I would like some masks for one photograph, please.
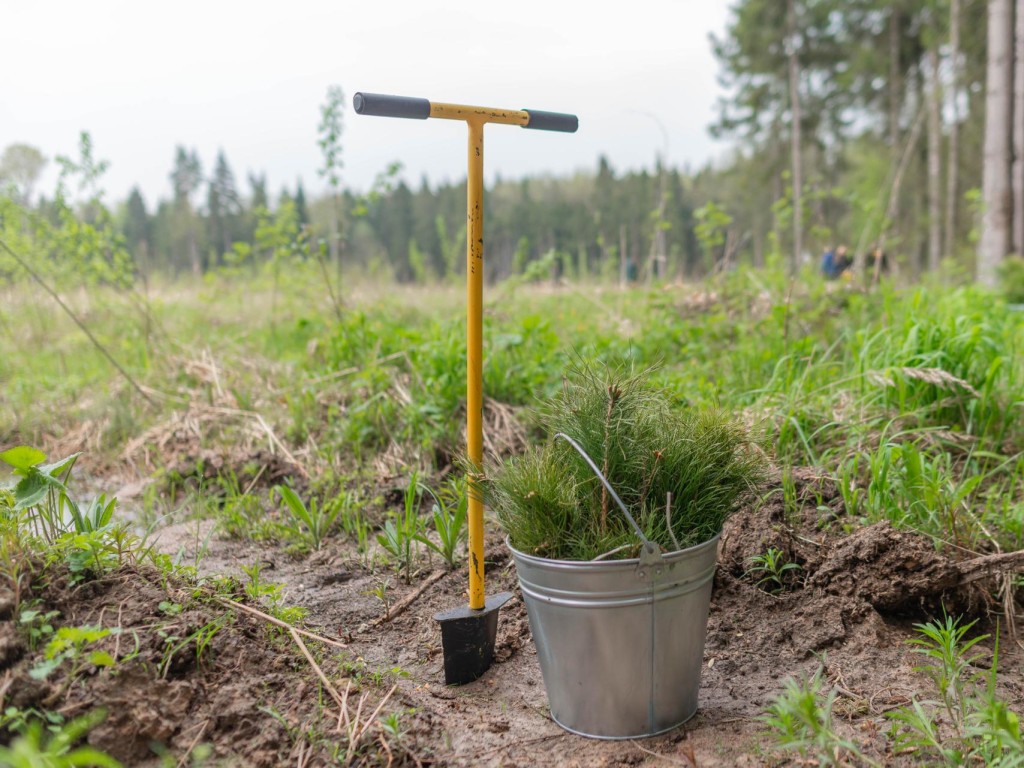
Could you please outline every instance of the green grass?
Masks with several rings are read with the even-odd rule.
[[[720,407],[764,428],[770,452],[780,464],[819,464],[842,479],[850,512],[867,520],[884,518],[975,548],[1020,541],[1022,488],[1017,477],[1024,440],[1024,313],[1011,311],[995,293],[930,284],[907,291],[885,286],[873,294],[834,291],[810,275],[793,286],[776,273],[739,271],[710,284],[675,290],[607,290],[498,285],[486,291],[484,384],[486,396],[519,409],[559,392],[566,367],[574,357],[595,363],[625,361],[639,369],[660,363],[653,381],[668,391],[673,407]],[[0,308],[0,390],[0,442],[35,444],[80,430],[94,462],[98,453],[115,459],[132,438],[186,410],[207,409],[199,447],[251,442],[255,413],[294,452],[300,452],[311,474],[355,478],[385,454],[397,470],[439,471],[460,453],[464,418],[464,297],[457,285],[424,288],[350,284],[343,317],[337,321],[315,265],[299,265],[275,293],[268,275],[211,277],[200,283],[153,283],[144,297],[102,288],[67,291],[67,301],[154,401],[147,404],[74,326],[30,286],[7,287]],[[527,434],[539,435],[536,423],[520,415]]]
[[[300,497],[310,519],[286,513],[242,466],[230,466],[190,496],[233,537],[278,536],[291,524],[293,541],[312,549],[333,537],[350,537],[368,563],[390,518],[398,565],[410,574],[433,543],[446,561],[461,554],[460,499],[443,497],[432,522],[415,504],[415,520],[386,500],[379,478],[418,475],[433,486],[460,454],[464,419],[464,297],[459,286],[412,287],[347,283],[343,317],[337,320],[315,265],[297,265],[275,290],[269,275],[215,276],[201,282],[155,282],[132,293],[102,287],[61,289],[66,302],[150,398],[146,401],[47,297],[28,284],[0,287],[0,449],[35,444],[61,456],[84,447],[79,474],[131,467],[169,478],[147,502],[155,514],[184,504],[169,498],[172,460],[209,450],[235,451],[246,464],[257,451],[290,452],[311,476]],[[649,368],[672,414],[726,412],[763,432],[764,450],[782,470],[787,510],[796,490],[784,471],[794,465],[818,465],[837,479],[848,515],[840,521],[849,528],[880,519],[932,536],[937,547],[981,553],[1024,548],[1024,313],[1011,310],[995,292],[932,283],[907,290],[885,285],[870,295],[835,289],[808,275],[793,285],[780,273],[740,271],[700,286],[627,291],[502,285],[486,289],[484,384],[487,397],[510,406],[531,447],[519,459],[535,498],[540,544],[554,536],[582,492],[601,499],[592,478],[577,488],[549,469],[551,459],[579,463],[569,446],[542,441],[556,421],[530,418],[525,409],[564,390],[563,374],[573,360]],[[13,590],[24,631],[41,646],[51,639],[54,625],[25,600],[26,571],[39,551],[80,580],[143,557],[143,546],[124,523],[107,525],[104,503],[60,511],[61,517],[0,515],[0,580]],[[895,723],[903,743],[929,762],[946,761],[946,748],[1011,763],[1020,747],[1019,725],[982,680],[969,679],[963,693],[974,702],[964,718],[930,745],[929,722],[953,720],[924,702]],[[795,747],[828,762],[838,739],[820,682],[791,685],[786,723]],[[655,502],[666,490],[634,488],[630,504],[648,508],[649,535],[661,536]],[[253,569],[246,588],[270,605],[278,595]],[[586,545],[599,555],[626,540],[617,530]],[[19,748],[56,751],[26,730]],[[0,490],[0,509],[14,506],[14,496]],[[196,429],[174,431],[184,419]],[[55,490],[48,511],[59,509]]]

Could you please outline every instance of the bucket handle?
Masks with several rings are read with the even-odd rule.
[[[614,489],[595,463],[578,442],[566,434],[559,432],[554,435],[554,439],[562,438],[572,446],[582,457],[595,474],[627,519],[636,534],[642,542],[642,549],[640,559],[640,565],[649,565],[661,562],[661,551],[657,544],[647,538]]]

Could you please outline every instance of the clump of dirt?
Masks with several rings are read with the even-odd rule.
[[[729,520],[723,532],[719,560],[731,575],[741,579],[751,573],[751,565],[771,547],[781,552],[783,562],[796,563],[800,568],[786,572],[784,587],[797,591],[812,610],[821,602],[823,609],[840,598],[867,606],[884,615],[953,615],[980,616],[993,603],[981,583],[964,579],[963,571],[952,557],[937,550],[931,539],[917,533],[897,530],[885,520],[847,534],[842,531],[842,499],[834,481],[807,468],[797,468],[791,473],[796,496],[788,503],[778,490],[766,496],[763,502]]]
[[[951,615],[980,616],[993,602],[977,582],[964,582],[961,570],[951,558],[936,551],[933,543],[919,534],[895,530],[889,523],[883,521],[856,531],[828,548],[807,580],[807,587],[820,594],[861,598],[881,614],[939,615],[945,612]]]
[[[843,529],[842,500],[834,481],[806,467],[792,470],[793,491],[787,504],[780,487],[728,521],[723,532],[709,625],[702,693],[707,689],[715,705],[752,717],[763,710],[787,676],[809,675],[822,666],[828,686],[841,695],[837,707],[851,733],[887,765],[900,762],[880,735],[887,726],[881,715],[918,697],[930,698],[905,642],[913,635],[913,624],[949,615],[981,619],[984,627],[992,602],[981,581],[964,580],[962,567],[925,537],[882,522],[848,533]],[[782,587],[773,582],[757,585],[764,574],[752,571],[753,559],[771,548],[781,551],[783,560],[800,566],[784,573]],[[1023,700],[1021,688],[1002,678],[1000,684],[1016,708]],[[1001,668],[1013,668],[1001,649]],[[1019,655],[1010,643],[1008,654]]]

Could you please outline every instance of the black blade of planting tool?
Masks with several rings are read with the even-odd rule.
[[[513,596],[509,591],[486,597],[484,608],[476,610],[464,606],[436,614],[435,618],[441,625],[445,680],[447,685],[461,685],[474,681],[484,674],[491,665],[493,658],[500,607]]]

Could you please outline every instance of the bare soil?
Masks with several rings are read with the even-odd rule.
[[[457,689],[443,684],[440,636],[433,614],[464,603],[465,575],[426,560],[408,585],[392,571],[366,566],[349,543],[333,539],[319,552],[296,558],[279,546],[219,539],[207,521],[178,524],[162,531],[159,547],[190,559],[198,542],[206,550],[198,564],[201,574],[241,576],[241,566],[261,563],[263,579],[284,585],[284,603],[307,608],[306,627],[347,644],[344,652],[310,642],[323,669],[340,691],[350,683],[373,707],[397,684],[383,711],[400,713],[403,735],[389,747],[366,749],[366,764],[468,766],[783,765],[787,757],[773,753],[758,717],[789,676],[811,675],[822,665],[829,687],[839,694],[835,710],[842,729],[886,765],[909,759],[887,753],[885,713],[929,692],[907,643],[915,624],[947,612],[979,618],[978,630],[994,633],[996,616],[986,580],[963,583],[955,563],[924,538],[879,524],[859,529],[841,516],[842,504],[833,482],[809,469],[794,470],[798,504],[787,510],[780,490],[733,516],[722,535],[710,615],[698,715],[669,735],[634,741],[598,741],[567,734],[551,721],[525,609],[518,596],[515,568],[496,528],[489,528],[486,551],[488,590],[517,593],[501,611],[495,663],[483,679]],[[132,568],[78,586],[61,577],[32,587],[46,609],[61,611],[60,625],[99,623],[125,630],[102,642],[120,657],[136,654],[113,669],[39,683],[26,675],[40,657],[14,629],[8,598],[0,595],[0,705],[57,709],[71,715],[102,705],[109,715],[88,739],[129,765],[158,765],[158,750],[183,759],[196,744],[210,744],[217,765],[328,765],[333,722],[313,670],[284,631],[273,630],[260,619],[204,599],[180,583],[166,583],[153,568]],[[802,568],[786,573],[786,589],[768,594],[748,572],[751,558],[774,545]],[[1004,635],[1000,648],[999,688],[1016,712],[1024,705],[1024,686],[1017,673],[1024,653]],[[403,613],[382,622],[383,605],[369,592],[387,578],[392,605],[415,592],[426,579],[436,579]],[[224,623],[200,658],[193,643],[168,656],[167,636],[186,637],[217,620]],[[186,605],[181,613],[169,616],[160,604]]]

